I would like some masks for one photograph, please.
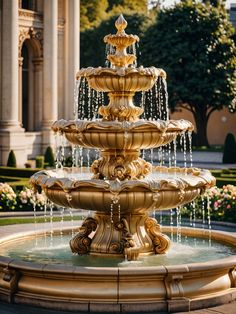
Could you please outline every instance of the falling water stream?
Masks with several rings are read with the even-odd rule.
[[[161,147],[153,149],[140,151],[142,158],[149,161],[152,165],[156,165],[174,167],[178,167],[177,157],[180,152],[182,153],[185,168],[193,166],[192,139],[192,132],[181,133],[173,142]],[[165,78],[159,77],[151,90],[140,93],[140,105],[144,110],[142,118],[153,121],[160,120],[169,121],[168,96],[166,82]],[[94,120],[98,118],[98,108],[104,104],[104,97],[103,93],[95,91],[89,87],[85,78],[82,78],[75,83],[74,102],[74,110],[75,120]],[[70,175],[77,180],[91,179],[92,175],[89,169],[95,159],[99,158],[99,154],[98,150],[84,148],[74,144],[71,149],[72,168],[76,171],[72,171]],[[69,143],[66,140],[63,134],[56,133],[56,167],[59,176],[66,177],[69,175],[65,172],[61,172],[66,164]],[[170,226],[173,226],[175,220],[177,227],[177,242],[181,244],[181,226],[182,222],[181,215],[182,208],[178,207],[175,209],[159,213],[159,222],[161,226],[165,216],[170,216]],[[205,208],[204,198],[202,198],[202,228],[210,229],[211,225],[209,203],[207,206],[207,212]],[[196,227],[196,204],[192,201],[191,206],[192,210],[190,211],[189,220],[190,226]],[[164,178],[166,174],[159,174],[151,173],[146,179],[156,179]],[[112,199],[110,207],[110,215],[111,223],[113,223],[114,203]],[[124,122],[124,132],[125,144],[129,135]],[[106,54],[113,54],[112,46],[107,45]],[[63,221],[64,209],[61,209],[61,225],[63,228]],[[88,171],[84,171],[81,167],[87,167]],[[154,215],[158,217],[158,211],[154,211]],[[50,209],[50,218],[54,214]],[[132,54],[136,47],[131,47]],[[70,211],[71,217],[73,221],[73,213]],[[79,167],[81,170],[79,173],[76,169]],[[118,204],[119,212],[121,206]],[[173,238],[173,234],[170,236]]]

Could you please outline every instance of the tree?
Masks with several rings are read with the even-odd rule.
[[[142,54],[144,60],[147,65],[154,65],[165,69],[168,76],[169,106],[174,110],[178,107],[184,108],[192,112],[196,123],[197,131],[197,145],[208,145],[207,134],[207,123],[213,111],[222,109],[224,106],[231,107],[236,98],[236,50],[235,45],[232,39],[233,29],[221,0],[213,6],[207,0],[205,4],[196,0],[183,0],[174,7],[160,11],[157,17],[156,23],[149,28],[146,34]]]
[[[147,12],[148,8],[148,1],[146,0],[108,0],[109,4],[109,9],[110,11],[114,10],[118,7],[122,10],[130,10],[130,12],[136,13],[140,13],[144,14]]]
[[[80,3],[80,17],[81,15],[80,23],[81,31],[85,31],[83,30],[88,29],[98,26],[101,22],[102,20],[106,19],[107,15],[108,4],[108,0],[81,0]]]
[[[98,27],[100,23],[111,18],[113,16],[117,16],[122,13],[122,14],[133,15],[138,14],[142,14],[151,16],[156,15],[155,14],[159,7],[162,0],[102,0],[81,0],[80,5],[80,23],[81,31],[83,32],[86,30],[92,29]]]

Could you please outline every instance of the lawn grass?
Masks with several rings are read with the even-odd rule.
[[[10,225],[19,224],[36,223],[40,223],[51,222],[50,217],[35,217],[37,218],[31,217],[11,217],[7,218],[0,218],[0,226]],[[62,217],[52,217],[52,222],[60,222],[62,219]],[[64,216],[63,219],[63,221],[70,221],[72,220],[70,216]],[[74,215],[73,220],[81,220],[82,218],[82,216],[75,216]]]

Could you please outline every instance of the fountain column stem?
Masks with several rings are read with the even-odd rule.
[[[72,251],[80,254],[84,254],[88,253],[92,255],[121,256],[126,256],[128,260],[136,260],[140,254],[145,255],[153,254],[153,250],[157,253],[163,253],[168,250],[170,243],[169,238],[161,233],[160,227],[155,219],[149,218],[147,214],[132,214],[124,215],[120,218],[115,207],[114,208],[114,213],[111,221],[111,216],[102,212],[96,212],[95,218],[89,218],[85,220],[79,232],[70,242]]]

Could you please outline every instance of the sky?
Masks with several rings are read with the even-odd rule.
[[[164,0],[164,6],[168,6],[172,5],[176,2],[178,2],[178,0],[177,1],[175,0]],[[226,0],[226,7],[229,8],[231,3],[234,4],[236,4],[236,0]]]

